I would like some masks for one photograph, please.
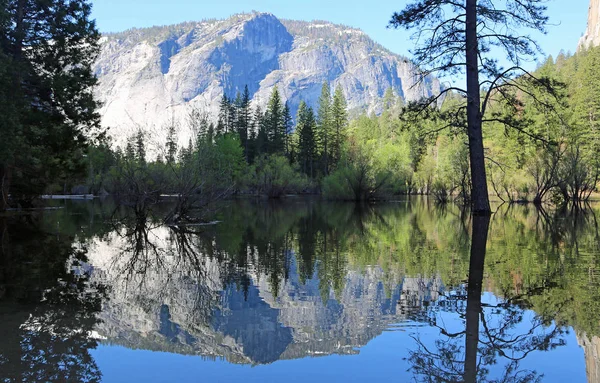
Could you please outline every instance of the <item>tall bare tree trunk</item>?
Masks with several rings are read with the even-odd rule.
[[[474,216],[473,221],[472,237],[469,269],[466,316],[465,360],[464,373],[464,383],[477,383],[477,358],[479,339],[479,324],[481,312],[481,298],[485,256],[490,217],[485,216]]]
[[[9,206],[8,202],[9,198],[9,190],[11,175],[10,169],[8,165],[0,164],[0,212],[5,211]]]
[[[487,183],[482,132],[482,119],[480,93],[479,74],[477,26],[477,0],[466,0],[466,69],[467,91],[467,118],[472,186],[471,200],[472,198],[473,213],[476,215],[487,215],[491,214],[488,192]]]

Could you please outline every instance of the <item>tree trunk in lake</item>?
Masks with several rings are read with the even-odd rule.
[[[482,133],[482,118],[480,100],[479,67],[477,28],[477,0],[466,0],[466,69],[467,91],[467,117],[472,187],[471,200],[472,198],[473,213],[476,215],[487,215],[491,214],[488,194]]]
[[[10,252],[8,231],[8,227],[7,218],[0,216],[0,301],[4,299],[6,291],[7,278],[9,274],[8,269],[10,261]]]
[[[0,212],[5,211],[9,206],[8,202],[9,198],[9,189],[11,177],[11,173],[10,168],[6,165],[0,164]]]
[[[490,220],[490,216],[479,216],[475,215],[473,219],[473,225],[471,249],[469,270],[467,300],[466,317],[465,358],[464,375],[464,383],[476,383],[477,379],[477,356],[479,340],[479,322],[481,311],[481,298],[483,277],[487,238]]]

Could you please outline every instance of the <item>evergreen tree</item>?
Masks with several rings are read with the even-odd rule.
[[[0,11],[0,114],[3,118],[0,127],[0,212],[8,207],[8,194],[24,202],[43,193],[49,184],[79,175],[85,176],[84,153],[90,136],[99,132],[99,117],[92,90],[97,81],[91,69],[99,50],[98,42],[99,36],[94,21],[90,19],[92,5],[87,0],[47,0],[43,1],[25,0],[4,1]]]
[[[571,81],[571,88],[575,90],[572,92],[571,103],[573,107],[573,116],[572,125],[574,128],[572,134],[572,140],[576,141],[586,148],[596,156],[600,151],[600,49],[596,48],[592,48],[579,54],[579,60],[578,67]]]
[[[228,133],[233,133],[237,131],[237,127],[236,125],[238,120],[237,117],[238,106],[241,102],[241,96],[238,91],[235,100],[229,99],[227,117],[227,122],[225,132]]]
[[[253,131],[256,136],[254,143],[254,149],[253,158],[256,158],[268,152],[269,141],[267,129],[266,119],[266,115],[262,111],[259,105],[257,105],[254,113],[253,124]]]
[[[177,142],[177,138],[175,129],[174,125],[171,125],[168,130],[166,146],[166,160],[167,164],[172,165],[175,163],[178,147]]]
[[[229,114],[230,116],[231,107],[230,109],[231,102],[225,93],[222,96],[219,106],[219,111],[218,120],[215,133],[218,136],[223,134],[228,133],[228,128],[229,128],[228,124],[230,119]]]
[[[298,108],[296,133],[298,137],[298,162],[302,171],[313,179],[315,176],[315,170],[317,152],[316,151],[316,139],[315,132],[316,124],[313,110],[302,100]]]
[[[239,102],[236,102],[237,108],[237,124],[236,122],[237,129],[241,142],[242,146],[244,150],[244,155],[247,161],[249,161],[249,141],[250,135],[251,109],[251,103],[249,91],[246,84],[244,91],[239,100]]]
[[[127,143],[124,156],[125,160],[129,162],[132,162],[136,160],[136,153],[135,148],[133,142],[134,141],[130,139]]]
[[[332,134],[331,109],[331,101],[330,86],[327,81],[322,84],[321,94],[318,101],[319,105],[318,106],[317,129],[316,135],[318,142],[318,151],[320,155],[321,165],[321,170],[324,175],[328,175],[330,168],[330,142]]]
[[[283,116],[284,138],[284,152],[291,164],[292,161],[292,139],[291,141],[293,125],[290,109],[287,100],[284,105]]]
[[[384,111],[388,111],[392,109],[395,106],[396,98],[392,87],[388,87],[384,95],[383,100],[383,109]]]
[[[197,145],[205,141],[212,142],[214,134],[214,126],[213,122],[210,122],[208,117],[206,114],[202,114],[195,123],[197,126],[197,132],[196,141]]]
[[[138,162],[142,164],[144,164],[146,160],[146,153],[145,144],[144,133],[140,130],[139,130],[136,135],[135,140],[135,157]]]
[[[498,101],[496,96],[507,96],[506,88],[514,85],[513,79],[518,76],[531,80],[529,85],[540,84],[550,89],[545,82],[528,78],[528,72],[521,67],[521,63],[534,56],[539,50],[537,43],[523,29],[530,29],[544,33],[547,22],[545,0],[506,0],[502,2],[469,0],[460,3],[450,0],[411,0],[402,11],[393,14],[390,25],[396,28],[415,28],[419,43],[414,52],[416,61],[422,66],[427,67],[427,73],[438,72],[451,75],[459,73],[465,74],[466,87],[453,86],[442,90],[441,94],[427,101],[425,105],[431,105],[447,92],[459,92],[465,95],[466,127],[468,135],[471,188],[471,201],[474,214],[491,215],[489,199],[482,129],[489,103]],[[512,65],[507,69],[499,64],[497,52],[491,53],[493,47],[499,47]],[[506,101],[510,102],[515,100],[511,95]]]
[[[342,153],[342,146],[345,139],[345,131],[348,123],[347,110],[347,103],[340,86],[338,86],[335,91],[331,111],[331,118],[332,130],[330,159],[331,167],[336,168]]]
[[[285,145],[284,140],[285,136],[284,113],[283,104],[277,87],[274,87],[268,103],[265,115],[265,124],[268,141],[268,153],[283,153]]]
[[[213,143],[215,135],[216,128],[214,123],[212,122],[211,121],[208,125],[207,132],[205,137],[205,141],[208,143]]]

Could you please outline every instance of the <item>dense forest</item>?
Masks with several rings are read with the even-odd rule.
[[[355,200],[387,199],[400,194],[429,194],[440,202],[455,200],[467,204],[470,197],[469,161],[464,118],[460,111],[465,99],[455,93],[447,93],[441,108],[419,109],[405,103],[391,88],[384,94],[384,112],[378,116],[364,114],[349,120],[342,89],[336,88],[332,95],[330,84],[324,83],[318,105],[301,104],[297,116],[291,117],[286,103],[275,88],[264,111],[253,105],[247,89],[233,97],[223,96],[218,117],[195,111],[189,116],[195,139],[187,147],[177,148],[177,127],[169,127],[169,139],[155,159],[148,159],[144,133],[131,138],[126,148],[112,151],[108,145],[90,147],[88,183],[95,193],[102,191],[123,195],[155,192],[165,194],[190,193],[201,188],[207,198],[238,193],[263,195],[274,198],[290,193],[320,193],[328,199]],[[597,119],[600,107],[595,96],[600,78],[595,68],[600,61],[600,49],[592,48],[573,55],[561,54],[555,59],[551,57],[532,74],[553,82],[553,93],[515,86],[511,104],[504,100],[490,103],[490,116],[483,128],[490,190],[499,199],[506,202],[567,203],[580,204],[588,200],[596,189],[600,174],[600,163],[597,155],[600,136]]]

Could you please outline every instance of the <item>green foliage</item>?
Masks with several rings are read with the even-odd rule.
[[[331,167],[331,150],[333,131],[333,120],[330,89],[330,84],[327,82],[323,82],[321,93],[318,100],[318,104],[316,130],[316,149],[320,155],[320,169],[323,175],[328,175]]]
[[[306,103],[302,100],[298,110],[296,132],[298,139],[298,144],[297,161],[302,172],[312,178],[314,178],[316,174],[318,164],[317,151],[316,122],[312,108],[308,107]]]
[[[98,53],[99,34],[91,18],[91,4],[85,0],[69,1],[8,1],[0,11],[0,102],[3,119],[0,128],[0,171],[1,187],[0,210],[6,209],[8,193],[22,205],[44,192],[51,183],[66,183],[72,178],[85,176],[85,162],[83,158],[89,136],[98,135],[99,116],[96,111],[97,105],[91,90],[96,83],[91,67]]]
[[[328,176],[323,179],[323,194],[326,198],[333,199],[360,201],[366,201],[377,198],[381,198],[389,195],[393,186],[392,181],[393,179],[392,172],[374,161],[361,146],[356,145],[349,148],[338,169]]]
[[[285,124],[286,122],[284,118],[285,110],[284,111],[285,106],[282,101],[277,87],[274,87],[267,105],[267,108],[265,112],[264,122],[266,131],[266,135],[268,142],[267,153],[275,154],[273,153],[281,154],[285,152],[285,143],[286,139],[285,137],[287,130]]]
[[[270,198],[279,198],[284,196],[289,193],[297,193],[301,192],[307,188],[309,184],[308,180],[294,169],[290,166],[288,159],[281,155],[275,155],[260,157],[249,170],[250,178],[250,186],[255,189],[258,194],[264,195]]]

